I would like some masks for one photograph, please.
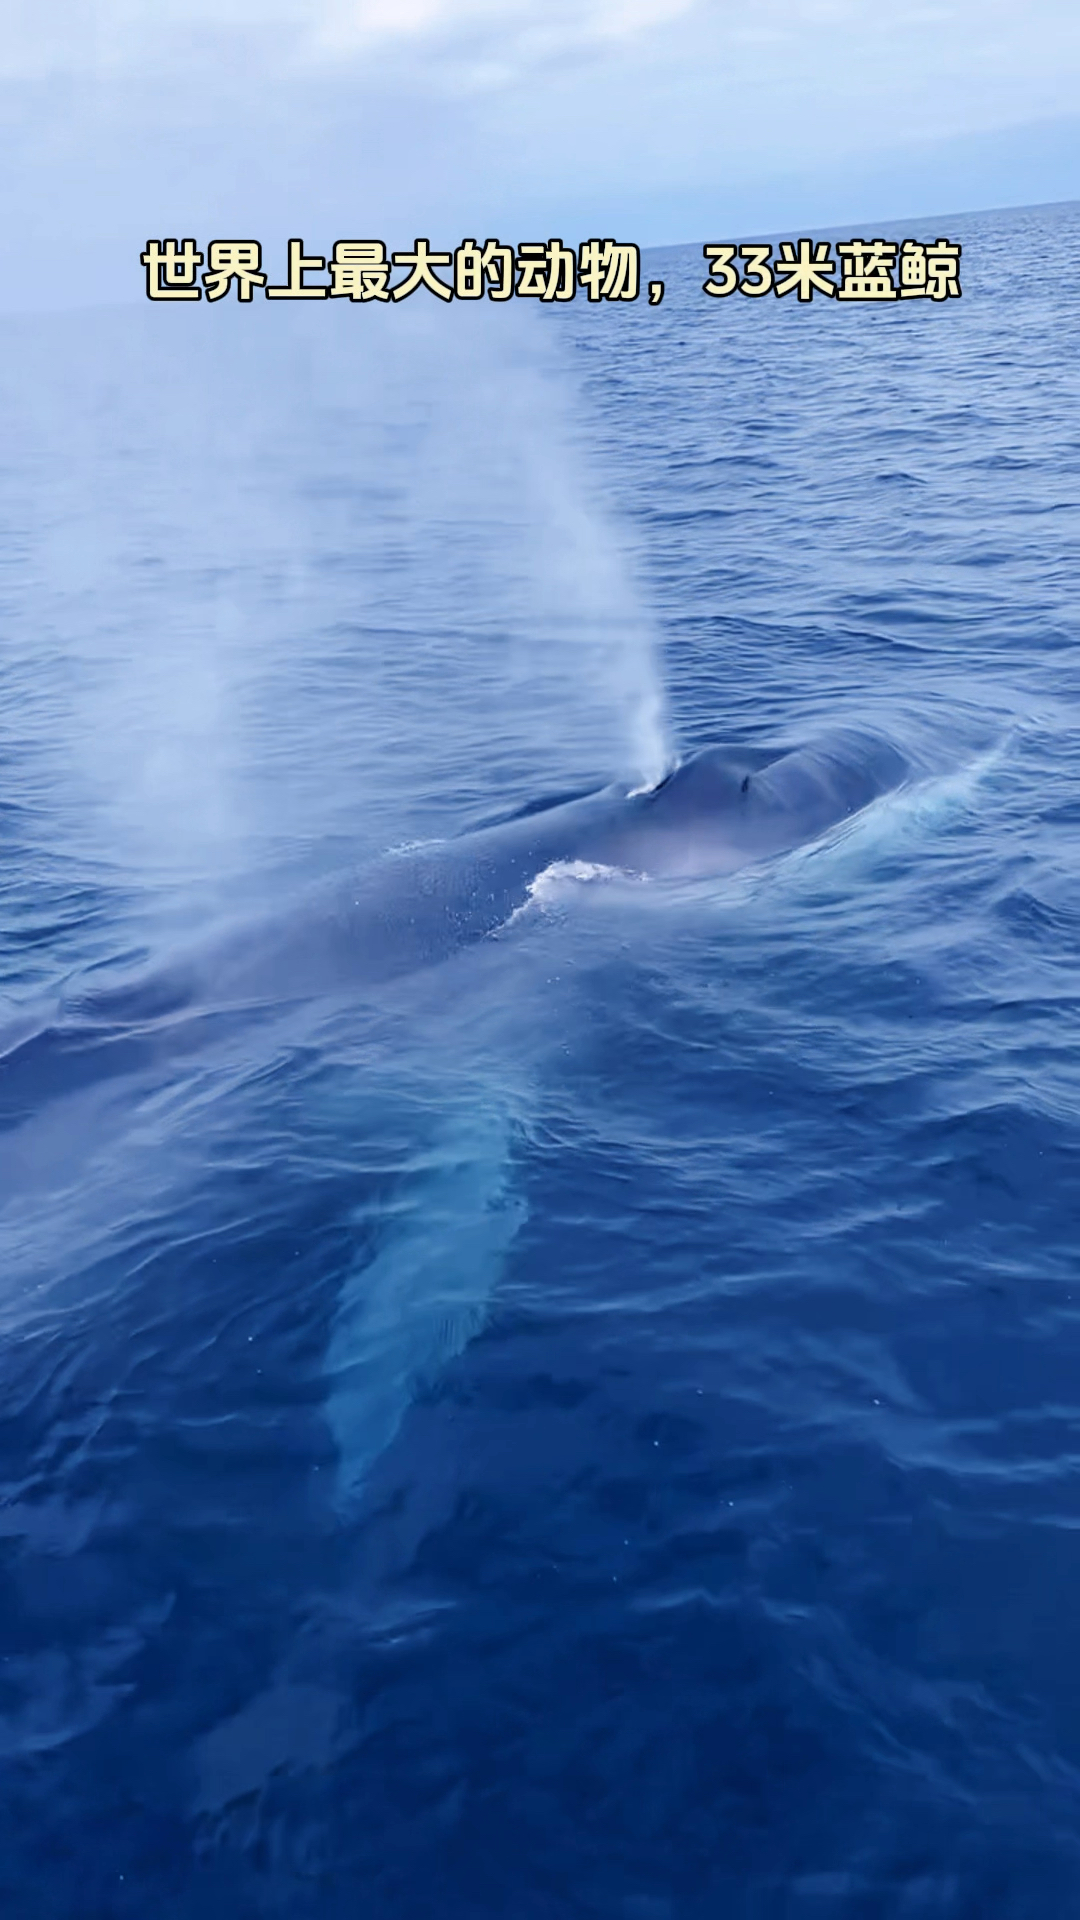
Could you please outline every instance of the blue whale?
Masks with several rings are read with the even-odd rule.
[[[197,1048],[219,1014],[378,985],[435,964],[500,929],[527,900],[540,873],[561,863],[582,863],[662,880],[719,877],[814,841],[905,781],[909,766],[897,748],[878,735],[848,727],[788,752],[710,748],[684,759],[654,788],[638,791],[623,783],[530,809],[456,838],[383,857],[347,877],[317,884],[283,910],[223,933],[161,969],[68,991],[44,1018],[25,1020],[0,1043],[0,1119],[10,1123],[43,1096],[147,1065],[169,1053]]]
[[[151,1092],[216,1040],[292,1013],[321,1017],[323,997],[379,1001],[378,986],[435,965],[504,927],[546,870],[571,862],[666,880],[722,876],[814,841],[905,780],[908,766],[895,747],[871,734],[846,730],[788,752],[710,749],[683,760],[651,791],[618,785],[530,809],[445,842],[387,855],[351,875],[318,884],[277,912],[212,937],[166,967],[86,978],[0,1040],[0,1196],[21,1205],[58,1176],[62,1187],[87,1146],[127,1123],[129,1090]],[[346,1512],[365,1485],[370,1467],[390,1444],[419,1383],[431,1379],[480,1327],[525,1206],[512,1179],[512,1104],[480,1074],[476,1093],[455,1071],[426,1108],[434,1130],[385,1219],[370,1208],[356,1229],[356,1256],[341,1273],[325,1353],[325,1416],[338,1456],[333,1498]]]
[[[711,747],[680,762],[658,785],[643,791],[621,784],[523,812],[445,842],[386,857],[314,897],[301,925],[270,922],[219,947],[215,957],[216,996],[228,999],[313,992],[377,983],[435,963],[497,931],[525,903],[538,876],[552,866],[576,862],[661,880],[719,877],[816,840],[904,782],[909,764],[895,746],[875,734],[846,728],[796,750],[779,753]]]

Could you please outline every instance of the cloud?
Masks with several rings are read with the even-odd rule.
[[[817,145],[826,119],[838,137],[823,144],[835,151],[871,140],[880,150],[897,137],[936,138],[1070,113],[1080,92],[1080,9],[1070,0],[758,0],[751,12],[742,0],[49,0],[7,0],[0,49],[0,81],[66,80],[76,88],[168,83],[174,88],[217,83],[308,87],[374,79],[400,92],[506,94],[608,63],[608,94],[621,92],[643,126],[657,125],[674,150],[715,147],[723,127],[762,152],[794,138]]]
[[[35,0],[7,0],[7,17],[0,47],[0,79],[38,79],[65,74],[103,76],[199,69],[227,53],[250,61],[262,72],[310,72],[403,49],[440,56],[456,45],[467,45],[512,76],[524,62],[542,60],[581,47],[615,45],[690,12],[695,0],[577,0],[577,4],[547,0],[314,0],[141,0],[55,0],[45,9]]]
[[[553,47],[620,41],[689,12],[694,0],[584,0],[581,4],[560,6],[531,0],[443,0],[326,0],[315,18],[311,44],[316,52],[346,53],[383,41],[431,36],[446,40],[464,33],[485,36],[496,42]]]

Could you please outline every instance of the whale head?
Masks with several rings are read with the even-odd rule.
[[[908,765],[896,748],[878,736],[847,729],[796,750],[771,755],[717,746],[700,751],[680,763],[652,791],[635,798],[639,866],[657,877],[705,878],[724,875],[750,862],[795,848],[835,827],[902,782]]]

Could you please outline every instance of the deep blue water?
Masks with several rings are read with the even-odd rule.
[[[164,961],[227,914],[286,911],[313,876],[620,773],[654,777],[669,753],[709,742],[796,743],[839,717],[873,724],[911,755],[913,780],[839,836],[753,871],[695,888],[552,880],[501,937],[381,993],[295,1006],[127,1072],[71,1017],[58,1069],[0,1099],[0,1888],[18,1916],[687,1920],[1013,1920],[1080,1912],[1080,859],[1078,206],[924,223],[963,242],[963,300],[888,309],[704,298],[696,248],[653,256],[664,305],[544,312],[147,309],[2,322],[0,808],[4,1023],[13,1036],[57,993]]]

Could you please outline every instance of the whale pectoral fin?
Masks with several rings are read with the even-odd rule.
[[[342,1286],[325,1361],[329,1390],[325,1414],[339,1452],[335,1500],[343,1509],[353,1502],[373,1461],[390,1445],[413,1398],[455,1358],[482,1327],[511,1244],[526,1214],[525,1204],[510,1187],[510,1120],[494,1108],[460,1112],[441,1128],[425,1159],[399,1194],[376,1257],[353,1267]]]

